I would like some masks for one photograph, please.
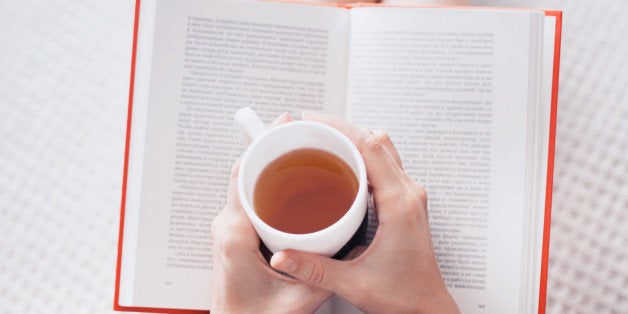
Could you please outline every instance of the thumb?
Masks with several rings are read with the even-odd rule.
[[[270,263],[273,268],[288,274],[304,282],[338,294],[343,295],[348,276],[347,272],[341,270],[343,265],[341,265],[342,261],[335,260],[328,257],[316,254],[293,250],[286,250],[275,253],[272,257]]]

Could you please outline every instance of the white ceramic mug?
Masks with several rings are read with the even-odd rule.
[[[234,118],[250,137],[252,141],[243,156],[238,177],[238,190],[240,199],[245,211],[261,239],[269,250],[273,253],[286,249],[293,249],[331,256],[338,252],[354,235],[362,223],[366,213],[368,193],[366,172],[363,160],[356,146],[341,132],[329,126],[315,122],[303,121],[289,122],[267,130],[265,125],[249,107],[239,109]],[[256,214],[253,204],[253,195],[257,179],[266,166],[279,157],[289,152],[301,148],[312,148],[319,149],[332,153],[347,163],[358,179],[358,191],[355,199],[348,211],[338,220],[327,228],[312,233],[300,234],[287,233],[276,229],[267,224]]]

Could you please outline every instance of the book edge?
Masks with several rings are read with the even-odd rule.
[[[121,310],[123,307],[119,305],[120,287],[122,260],[122,251],[124,231],[125,212],[128,170],[130,146],[133,96],[134,94],[134,85],[135,71],[139,21],[140,0],[136,0],[134,12],[133,35],[130,74],[129,91],[127,113],[125,144],[124,161],[122,179],[122,185],[119,222],[116,270],[114,297],[114,310]]]
[[[131,130],[135,75],[137,52],[137,47],[139,23],[140,4],[141,0],[136,0],[134,12],[133,34],[132,47],[128,103],[126,127],[124,160],[119,222],[119,223],[115,281],[113,310],[118,311],[130,311],[141,312],[164,313],[197,314],[208,313],[210,311],[181,309],[159,308],[147,307],[123,306],[119,304],[122,258],[122,252],[124,232],[125,212],[127,185],[128,169],[130,148]]]
[[[551,218],[554,166],[556,128],[557,112],[558,88],[560,61],[560,54],[562,30],[562,11],[548,10],[544,12],[546,16],[556,16],[556,23],[554,43],[554,58],[552,80],[552,88],[550,118],[549,140],[548,147],[548,158],[546,182],[546,190],[544,216],[543,233],[541,263],[540,281],[538,307],[538,314],[544,314],[546,311],[547,285],[548,273],[549,245]]]

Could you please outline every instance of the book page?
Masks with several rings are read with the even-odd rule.
[[[146,100],[133,103],[134,119],[145,123],[131,126],[131,165],[142,170],[129,169],[129,175],[141,173],[141,178],[129,178],[127,194],[139,195],[126,209],[126,216],[135,217],[136,225],[126,225],[123,248],[121,284],[133,285],[122,288],[125,296],[120,305],[209,310],[211,294],[211,247],[210,226],[213,218],[225,205],[228,179],[232,164],[244,149],[241,136],[233,121],[233,114],[243,106],[250,106],[268,122],[286,110],[298,115],[303,109],[342,114],[345,92],[348,10],[332,7],[318,7],[279,3],[191,1],[145,1],[140,11],[153,9],[154,34],[141,32],[139,36],[153,36],[152,51],[138,56],[138,64],[150,59],[150,68],[143,71],[150,81],[143,94],[135,95],[134,100]],[[125,263],[134,252],[134,265]],[[145,133],[141,139],[133,135]],[[136,227],[136,233],[126,232]]]
[[[464,313],[514,313],[520,311],[522,288],[522,252],[527,240],[523,238],[524,204],[526,176],[526,157],[528,106],[531,100],[530,76],[531,22],[539,12],[505,11],[441,9],[399,8],[354,8],[351,14],[351,32],[349,82],[346,116],[360,126],[387,131],[398,149],[407,172],[427,189],[429,219],[435,251],[445,282]]]

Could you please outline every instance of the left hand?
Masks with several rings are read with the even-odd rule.
[[[240,162],[239,160],[234,164],[231,174],[228,191],[228,198],[226,206],[215,218],[211,227],[213,242],[213,272],[212,313],[262,313],[266,312],[277,313],[289,312],[308,313],[316,311],[322,303],[332,296],[332,293],[278,273],[270,267],[260,251],[260,240],[254,228],[246,215],[240,201],[237,189],[237,179]],[[284,114],[277,119],[274,124],[290,121],[290,115]]]

